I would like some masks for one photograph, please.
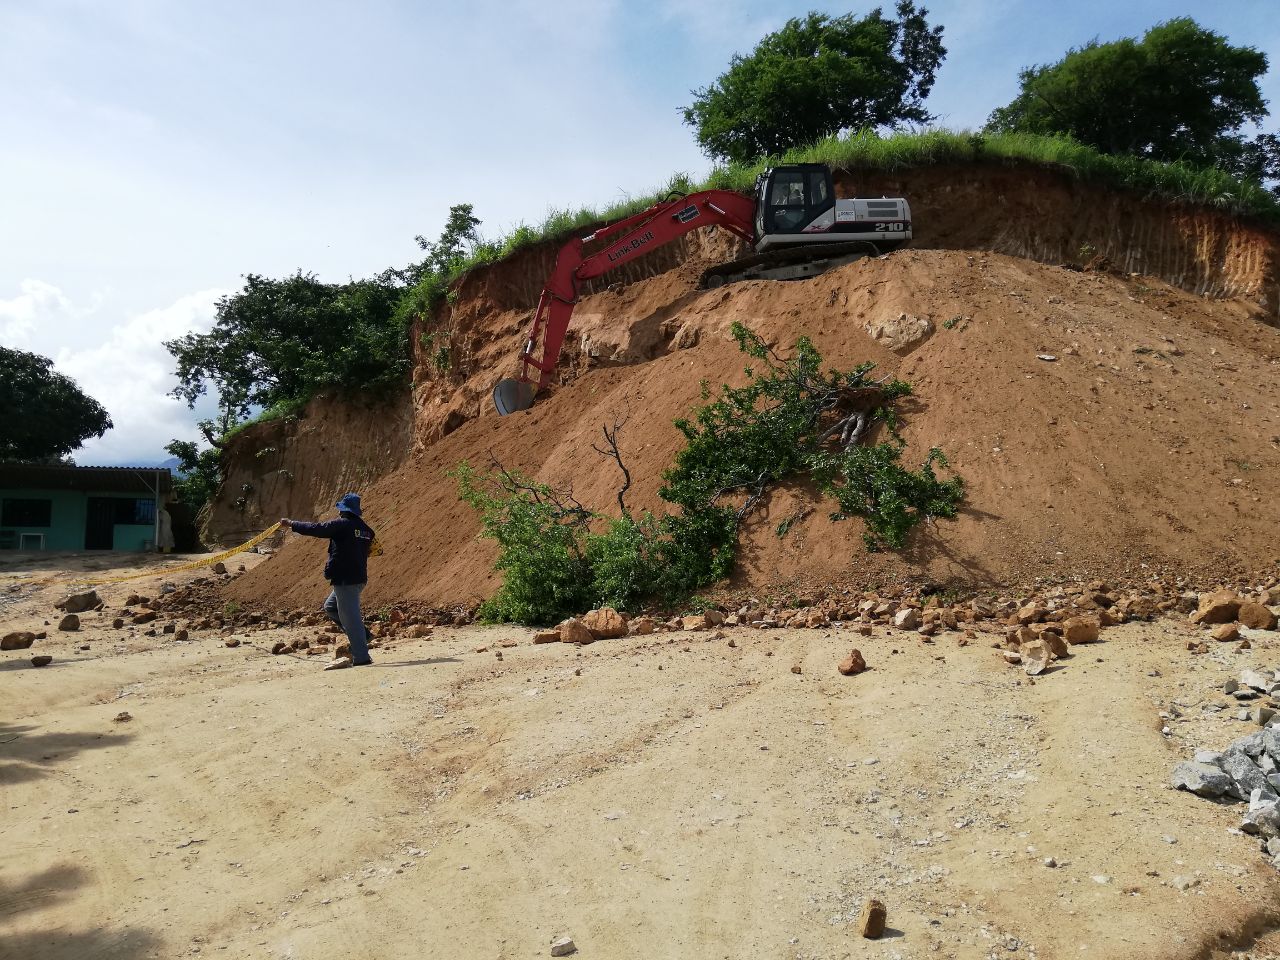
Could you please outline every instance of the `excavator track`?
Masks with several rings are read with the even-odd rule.
[[[877,256],[897,248],[901,244],[893,243],[876,244],[870,241],[854,241],[840,244],[825,243],[772,250],[742,258],[710,268],[701,275],[700,286],[709,289],[740,281],[758,279],[791,280],[812,277],[868,256]]]

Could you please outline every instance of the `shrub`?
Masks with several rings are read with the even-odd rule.
[[[704,385],[703,405],[676,425],[687,441],[664,478],[660,496],[677,509],[658,518],[646,512],[634,518],[619,495],[620,516],[610,518],[587,509],[571,495],[499,467],[483,477],[465,462],[455,470],[461,498],[481,514],[482,535],[499,543],[498,569],[505,572],[503,587],[480,608],[482,619],[549,624],[592,606],[607,604],[629,610],[655,598],[673,604],[727,577],[733,570],[739,526],[772,485],[806,477],[838,505],[831,519],[863,518],[867,549],[902,548],[913,528],[928,517],[954,517],[964,489],[961,478],[939,479],[933,468],[948,466],[941,450],[931,450],[920,470],[910,470],[900,463],[905,444],[896,432],[895,400],[911,392],[908,384],[888,378],[872,380],[873,364],[822,371],[822,358],[807,338],[799,338],[789,358],[780,357],[746,327],[735,324],[732,332],[742,350],[762,367],[747,369],[748,385],[722,388],[714,401]],[[875,444],[862,443],[876,423],[887,431],[887,438]],[[604,432],[617,462],[630,482],[616,446],[617,429]]]

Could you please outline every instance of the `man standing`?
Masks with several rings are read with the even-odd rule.
[[[357,493],[347,493],[337,503],[339,518],[323,522],[307,522],[281,519],[281,526],[302,535],[329,539],[328,557],[323,574],[333,587],[323,607],[325,613],[344,630],[349,641],[352,665],[357,666],[372,664],[367,645],[368,636],[361,612],[360,596],[367,583],[367,560],[375,535],[374,530],[362,520],[360,498]]]

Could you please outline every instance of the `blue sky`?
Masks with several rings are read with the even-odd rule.
[[[109,408],[117,428],[76,455],[81,463],[160,459],[168,439],[193,436],[193,414],[164,394],[173,386],[170,359],[159,341],[210,325],[216,296],[236,289],[247,271],[277,276],[301,268],[336,281],[412,260],[415,234],[437,235],[451,203],[472,202],[490,237],[543,218],[550,208],[602,204],[660,185],[676,170],[700,175],[709,168],[678,116],[692,89],[714,81],[734,52],[749,52],[761,35],[810,10],[865,13],[873,5],[751,0],[523,0],[466,2],[173,2],[169,0],[0,0],[0,343],[47,354]],[[1009,0],[942,0],[928,4],[933,22],[943,23],[948,54],[928,105],[943,126],[973,128],[1014,95],[1020,67],[1058,59],[1071,45],[1138,34],[1156,22],[1183,14],[1280,59],[1280,22],[1274,0],[1223,0],[1217,3]],[[1280,65],[1263,84],[1280,117]]]

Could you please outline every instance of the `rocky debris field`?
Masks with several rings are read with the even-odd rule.
[[[442,941],[459,957],[545,956],[567,939],[578,956],[649,956],[902,957],[1268,957],[1280,907],[1263,794],[1254,834],[1241,827],[1254,768],[1270,784],[1267,742],[1280,634],[1258,626],[1252,604],[1274,609],[1277,583],[1264,577],[1197,590],[1186,581],[1080,582],[964,599],[927,590],[796,592],[785,604],[743,597],[679,617],[596,609],[547,631],[468,624],[469,613],[396,605],[374,611],[375,668],[325,673],[342,642],[315,608],[256,611],[233,606],[223,590],[240,575],[238,561],[224,575],[198,573],[74,592],[58,586],[0,585],[7,635],[46,634],[0,660],[10,718],[0,722],[0,780],[10,809],[0,831],[0,924],[24,959],[135,958],[213,952],[249,957],[400,957]],[[1186,757],[1230,779],[1216,803],[1175,788],[1168,773]],[[1229,623],[1239,638],[1219,643],[1211,632]],[[47,669],[30,669],[33,651],[53,658]],[[78,607],[76,630],[56,629]]]

